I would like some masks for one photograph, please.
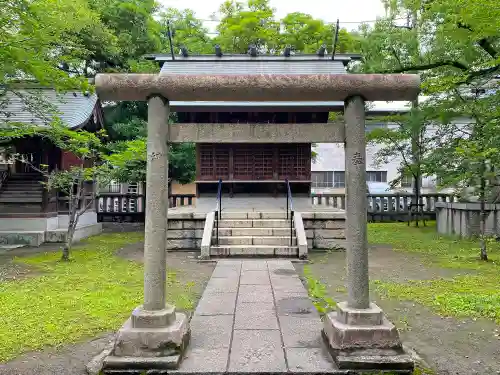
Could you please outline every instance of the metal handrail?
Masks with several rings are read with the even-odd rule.
[[[287,188],[287,220],[290,219],[290,246],[293,246],[293,221],[294,217],[293,200],[289,181],[287,178],[285,181]]]
[[[218,247],[219,243],[219,219],[221,219],[221,210],[222,210],[221,206],[222,186],[222,179],[219,179],[218,186],[216,208],[215,212],[216,228],[216,244]]]

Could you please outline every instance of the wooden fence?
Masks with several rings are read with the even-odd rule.
[[[368,221],[375,222],[407,221],[411,211],[413,216],[418,212],[419,216],[429,220],[435,220],[436,215],[435,210],[435,202],[452,202],[456,201],[456,197],[446,194],[433,193],[431,194],[422,194],[419,198],[418,206],[412,205],[412,194],[368,194]],[[345,210],[346,206],[345,194],[313,194],[311,198],[313,205],[324,205]]]
[[[145,222],[145,195],[129,193],[125,194],[114,194],[110,193],[101,195],[96,199],[96,210],[99,222]],[[169,197],[169,208],[192,205],[195,195],[193,194],[174,194]]]

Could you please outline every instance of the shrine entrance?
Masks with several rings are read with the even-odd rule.
[[[133,311],[130,319],[123,325],[105,361],[104,372],[179,368],[191,333],[189,319],[166,302],[166,264],[170,241],[168,234],[172,211],[168,207],[167,191],[168,179],[168,142],[193,142],[198,144],[199,171],[198,180],[200,184],[212,184],[223,175],[230,181],[249,181],[256,186],[263,179],[294,177],[298,183],[306,182],[311,174],[306,160],[312,155],[305,145],[320,142],[343,142],[345,147],[346,193],[346,211],[338,213],[345,220],[347,284],[347,301],[338,303],[337,311],[325,315],[322,330],[317,327],[307,329],[317,340],[323,338],[339,370],[379,369],[412,371],[414,362],[404,351],[397,329],[387,319],[379,307],[370,302],[368,263],[366,173],[365,101],[398,101],[415,99],[420,91],[420,78],[416,75],[391,75],[347,74],[342,61],[351,61],[351,56],[239,56],[219,54],[215,56],[198,56],[178,58],[161,55],[151,57],[163,65],[160,74],[97,74],[96,90],[102,100],[121,101],[148,101],[147,193],[144,260],[144,303]],[[223,231],[282,231],[290,246],[274,245],[274,255],[290,255],[295,233],[299,252],[308,246],[300,212],[284,219],[236,213]],[[219,122],[216,113],[241,112],[327,112],[343,109],[343,120],[330,123],[323,115],[307,121],[270,121],[255,123],[250,120],[239,122],[223,116]],[[211,246],[211,237],[221,235],[212,225],[220,213],[220,200],[218,194],[212,198],[212,207],[205,215],[201,253]],[[192,116],[173,124],[169,123],[169,110],[179,113],[215,112],[202,122]],[[229,315],[236,309],[217,293],[208,293],[207,306],[230,306]],[[239,285],[242,278],[223,265],[218,275],[233,280],[222,285]],[[242,302],[260,302],[260,294],[253,285],[246,285],[253,299]],[[204,364],[210,363],[194,351],[188,357]],[[231,234],[229,240],[247,239],[248,234]],[[312,229],[335,231],[335,227],[325,226]],[[314,220],[323,218],[323,213],[313,213]],[[226,292],[227,297],[236,299],[234,292]],[[185,216],[195,220],[196,211]],[[264,264],[265,271],[271,272],[270,264]],[[159,348],[168,348],[168,352],[158,352]],[[267,285],[268,296],[274,295]],[[237,247],[244,250],[248,244]]]

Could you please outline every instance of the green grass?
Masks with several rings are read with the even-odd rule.
[[[29,257],[17,258],[15,262],[26,264],[33,267],[41,273],[37,276],[21,280],[0,283],[0,362],[8,360],[26,351],[40,349],[46,346],[56,346],[94,336],[99,333],[117,329],[129,317],[132,310],[142,302],[143,294],[143,265],[114,256],[114,252],[125,245],[134,243],[143,239],[143,235],[136,233],[117,233],[100,235],[89,239],[71,253],[72,263],[59,262],[60,252],[41,254]],[[168,272],[167,301],[174,302],[179,309],[190,309],[194,306],[190,285],[181,285],[176,279],[175,272]]]
[[[479,240],[473,239],[462,239],[439,235],[436,232],[435,222],[427,223],[427,227],[417,227],[412,226],[408,227],[406,223],[370,223],[368,227],[369,242],[372,244],[390,244],[395,251],[400,250],[410,252],[419,253],[425,256],[428,261],[435,263],[445,268],[450,268],[487,270],[500,270],[500,242],[492,240],[488,240],[489,262],[484,262],[479,260],[480,249],[479,248]]]
[[[423,259],[427,264],[444,268],[450,268],[463,270],[464,274],[447,279],[443,278],[421,281],[412,281],[404,284],[389,282],[375,281],[374,285],[379,293],[390,298],[415,301],[429,307],[441,315],[461,317],[481,317],[491,319],[500,324],[500,243],[493,241],[488,242],[489,262],[479,261],[479,248],[477,240],[460,239],[437,235],[435,225],[422,228],[408,227],[405,223],[369,224],[369,241],[373,244],[389,244],[397,251],[404,251],[422,254]]]

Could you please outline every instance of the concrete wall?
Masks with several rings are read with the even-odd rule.
[[[302,216],[309,249],[329,250],[338,249],[345,249],[346,245],[345,231],[346,223],[344,218],[338,218],[334,219],[332,218],[322,219],[318,213],[314,214],[303,213]]]
[[[440,202],[436,204],[436,212],[437,230],[439,234],[456,235],[463,237],[469,237],[479,235],[480,231],[480,203],[448,203]],[[490,236],[500,236],[500,204],[487,204],[486,209],[490,211],[486,220],[486,224],[485,233]]]
[[[205,223],[205,215],[184,214],[186,215],[176,215],[176,219],[169,219],[168,222],[167,245],[168,250],[201,250],[201,242],[203,235],[203,231]]]
[[[328,219],[314,218],[313,214],[302,214],[309,249],[345,249],[345,219]],[[167,246],[168,250],[200,250],[205,222],[205,218],[203,215],[191,214],[184,214],[187,217],[181,218],[176,214],[176,218],[168,221]]]
[[[0,244],[9,245],[21,245],[38,246],[45,242],[56,243],[60,243],[65,242],[69,219],[68,215],[57,215],[59,216],[48,218],[0,218]],[[102,224],[97,222],[97,214],[90,210],[81,216],[74,235],[74,241],[78,241],[87,237],[98,234],[102,232]]]

